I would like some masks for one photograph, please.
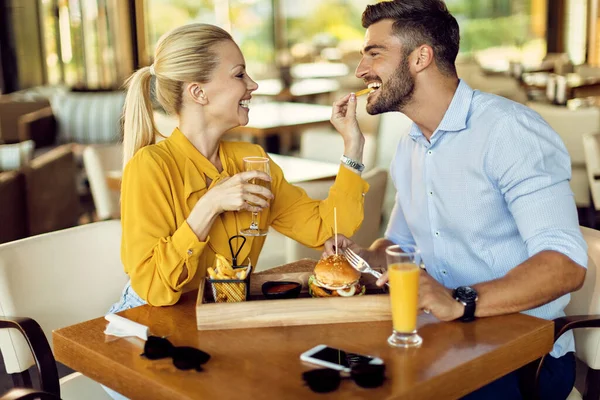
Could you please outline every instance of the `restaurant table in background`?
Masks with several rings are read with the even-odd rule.
[[[207,399],[252,398],[301,399],[314,395],[301,379],[302,372],[315,367],[300,361],[300,354],[320,343],[353,352],[381,357],[385,362],[387,379],[383,386],[375,389],[364,389],[349,380],[344,380],[337,391],[319,396],[319,398],[373,398],[432,399],[460,397],[548,353],[553,346],[553,322],[519,314],[477,319],[474,323],[440,322],[430,315],[419,315],[418,330],[424,341],[420,348],[407,350],[389,347],[386,340],[392,328],[391,321],[208,331],[197,331],[195,314],[196,293],[191,291],[183,296],[178,304],[168,307],[143,306],[124,311],[118,315],[148,326],[152,334],[167,337],[174,345],[193,346],[208,352],[212,357],[201,372],[176,370],[170,359],[153,361],[140,357],[144,343],[136,338],[111,340],[103,334],[107,320],[100,318],[53,331],[54,353],[58,361],[111,388],[132,399]],[[261,273],[270,274],[298,271],[294,263]]]
[[[279,79],[257,80],[259,86],[257,90],[253,92],[253,96],[266,96],[273,97],[281,101],[285,101],[304,102],[314,104],[318,104],[320,99],[325,99],[327,104],[332,102],[332,95],[340,89],[340,85],[335,79],[305,79],[296,81],[287,89],[284,88],[283,82]]]
[[[596,96],[600,95],[600,76],[589,76],[576,73],[571,73],[564,75],[558,75],[545,72],[537,72],[533,73],[524,73],[522,76],[522,85],[530,97],[535,96],[535,92],[544,93],[543,96],[549,101],[565,105],[569,99],[591,96]]]
[[[304,63],[296,64],[291,67],[291,73],[292,77],[298,79],[321,78],[331,78],[342,77],[348,75],[350,71],[349,67],[343,63],[339,63],[319,62],[317,63]]]
[[[247,125],[238,127],[228,131],[227,135],[231,136],[240,137],[248,141],[254,141],[266,149],[266,137],[274,135],[279,136],[281,154],[287,154],[290,150],[293,134],[300,129],[316,127],[331,127],[330,122],[332,107],[330,106],[302,103],[280,102],[267,102],[269,103],[250,104],[249,121]],[[178,123],[177,117],[167,115],[159,112],[154,112],[154,118],[157,128],[162,135],[169,136]]]
[[[269,157],[281,168],[287,181],[293,184],[304,182],[317,180],[332,179],[336,177],[339,169],[340,164],[312,160],[269,153]],[[122,172],[121,170],[107,171],[106,178],[108,186],[111,190],[120,191]]]

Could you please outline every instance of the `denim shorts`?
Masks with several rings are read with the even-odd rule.
[[[130,279],[125,286],[120,299],[111,307],[107,314],[111,314],[147,304],[143,299],[139,297],[137,293],[132,289]]]
[[[123,291],[120,299],[112,306],[108,312],[108,314],[111,314],[147,304],[144,300],[139,297],[131,287],[131,281],[128,281]],[[128,400],[128,398],[109,388],[103,385],[101,385],[106,392],[111,397],[115,400]]]

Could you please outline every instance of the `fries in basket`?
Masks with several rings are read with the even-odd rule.
[[[209,276],[207,279],[211,286],[214,299],[215,302],[239,302],[246,301],[247,294],[249,287],[249,276],[252,266],[250,265],[242,267],[238,267],[234,268],[228,260],[220,254],[216,254],[215,264],[215,268],[208,267],[207,271]]]

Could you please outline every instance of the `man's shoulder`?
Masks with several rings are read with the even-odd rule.
[[[525,105],[501,96],[477,90],[474,90],[471,106],[471,116],[470,118],[472,123],[480,122],[489,127],[500,121],[509,124],[521,119],[532,119],[539,120],[540,118],[538,114],[530,108]]]

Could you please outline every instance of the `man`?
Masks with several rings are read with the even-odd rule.
[[[376,266],[385,265],[385,248],[390,244],[418,245],[427,269],[420,278],[419,307],[443,321],[462,320],[519,312],[549,319],[564,315],[563,310],[570,298],[569,294],[583,285],[587,263],[587,247],[579,229],[575,203],[569,186],[570,162],[566,149],[556,133],[532,110],[507,99],[473,90],[458,78],[454,64],[459,47],[459,25],[441,0],[405,0],[383,2],[366,7],[362,20],[366,33],[361,61],[355,74],[370,86],[379,87],[367,97],[367,111],[371,114],[402,112],[414,122],[409,135],[400,138],[391,169],[391,176],[397,191],[396,201],[384,239],[378,239],[368,250],[359,248],[347,238],[339,238],[340,248],[351,247]],[[541,381],[541,398],[566,398],[574,383],[573,337],[569,332],[558,340],[544,365]],[[471,394],[466,398],[505,399],[522,398],[519,386],[519,372],[514,372]],[[338,129],[359,129],[355,117],[356,103],[354,95],[348,95],[333,106],[347,111],[345,124],[338,124]],[[330,240],[324,249],[328,255],[335,251]]]

